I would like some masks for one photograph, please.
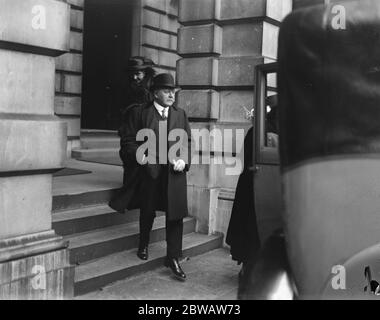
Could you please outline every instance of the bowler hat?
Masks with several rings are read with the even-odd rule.
[[[153,67],[155,65],[153,61],[151,59],[140,56],[136,56],[129,58],[125,70],[126,71],[130,72],[143,70],[149,67]]]
[[[172,75],[168,73],[163,73],[156,75],[153,79],[151,89],[154,90],[162,88],[170,88],[174,89],[177,88],[174,82],[174,79]]]

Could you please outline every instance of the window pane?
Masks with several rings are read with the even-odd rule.
[[[265,123],[265,135],[266,133],[265,146],[267,147],[278,148],[278,112],[277,103],[276,80],[276,73],[268,73],[266,76],[266,88]]]

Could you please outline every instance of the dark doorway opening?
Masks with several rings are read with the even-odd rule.
[[[131,56],[133,26],[134,4],[133,0],[85,0],[84,18],[83,81],[81,127],[84,129],[92,129],[115,130],[120,126],[120,109],[122,102],[123,85],[126,81],[126,75],[123,70],[126,60]]]

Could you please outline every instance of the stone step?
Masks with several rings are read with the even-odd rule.
[[[76,268],[74,294],[78,296],[89,292],[94,291],[111,283],[140,273],[149,271],[162,265],[166,255],[166,244],[165,240],[150,244],[149,249],[149,260],[145,261],[139,259],[136,255],[136,249],[121,252],[99,259],[81,265]],[[189,257],[201,254],[212,250],[221,247],[223,238],[222,235],[205,235],[193,232],[184,236],[183,241],[183,257]],[[186,262],[182,262],[182,267],[186,273]],[[168,276],[170,275],[168,270]]]
[[[59,194],[53,196],[53,202],[52,207],[54,213],[68,210],[72,209],[76,209],[103,204],[103,205],[107,204],[112,197],[117,192],[118,188],[113,188],[111,189],[95,190],[86,192],[82,192],[69,194]]]
[[[78,149],[72,150],[72,157],[78,160],[90,160],[99,158],[114,157],[119,157],[119,148],[96,148],[92,149]]]
[[[106,205],[99,205],[97,206],[93,206],[58,212],[53,212],[52,217],[52,225],[57,234],[63,236],[90,231],[104,227],[123,224],[136,221],[138,220],[139,210],[134,210],[130,211],[126,214],[119,214]]]
[[[74,264],[80,264],[87,261],[103,257],[113,253],[138,247],[139,233],[139,222],[134,222],[126,224],[114,226],[65,237],[70,242],[69,246],[70,252],[70,262]],[[160,216],[155,219],[150,238],[151,243],[165,239],[165,216]],[[196,220],[190,217],[184,219],[184,224],[183,233],[186,234],[194,231]]]
[[[128,211],[124,214],[117,213],[107,205],[99,205],[70,210],[53,212],[52,216],[53,228],[58,235],[65,236],[77,233],[81,233],[102,228],[134,222],[138,221],[139,217],[139,209]],[[165,214],[164,212],[157,212],[157,216],[161,216]]]
[[[81,137],[81,148],[84,149],[112,149],[119,148],[120,144],[120,138],[111,136],[109,137],[104,137],[90,136],[88,137]]]
[[[81,129],[81,138],[94,137],[100,138],[107,137],[118,137],[118,134],[116,130],[107,130],[89,129]]]

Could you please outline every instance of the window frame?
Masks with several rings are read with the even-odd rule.
[[[266,144],[266,125],[265,121],[266,111],[266,102],[267,94],[266,96],[267,84],[267,75],[271,73],[277,72],[277,62],[265,64],[256,66],[255,71],[255,92],[254,96],[255,102],[254,104],[255,108],[255,116],[254,120],[255,130],[255,137],[254,141],[255,145],[255,160],[256,164],[264,164],[277,165],[280,163],[278,147],[268,147]]]

